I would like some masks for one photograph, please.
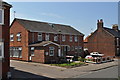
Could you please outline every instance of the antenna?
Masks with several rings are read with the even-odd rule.
[[[16,11],[14,11],[14,19],[16,16]]]

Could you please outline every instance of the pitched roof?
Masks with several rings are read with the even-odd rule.
[[[29,46],[34,47],[32,46],[36,47],[35,46],[37,47],[38,46],[46,46],[50,44],[53,44],[58,46],[60,45],[51,41],[42,41],[42,42],[29,45]]]
[[[84,36],[85,35],[75,29],[68,25],[56,24],[44,22],[34,21],[29,20],[21,19],[16,18],[13,22],[16,20],[24,27],[26,27],[24,28],[32,32],[42,32],[53,33],[60,34],[58,33],[63,34],[67,34],[76,35],[80,35]]]
[[[120,37],[120,30],[116,31],[116,30],[104,27],[103,28],[111,34],[116,37]]]
[[[8,3],[3,1],[2,3],[3,7],[4,5],[10,7],[12,7],[12,5],[8,4]]]

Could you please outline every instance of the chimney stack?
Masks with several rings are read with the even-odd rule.
[[[101,18],[99,21],[98,19],[97,26],[98,30],[99,28],[103,28],[103,20]]]
[[[112,30],[113,29],[116,31],[120,30],[118,29],[118,25],[116,24],[115,24],[112,26]]]

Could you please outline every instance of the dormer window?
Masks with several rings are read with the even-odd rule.
[[[42,41],[42,33],[38,33],[38,41]]]
[[[46,41],[49,41],[49,35],[50,34],[46,33],[45,38]]]
[[[10,41],[14,41],[14,34],[10,34]]]
[[[4,10],[2,9],[0,9],[0,24],[4,24]]]
[[[16,37],[17,35],[17,41],[21,41],[21,33],[19,33],[21,32],[17,33]]]

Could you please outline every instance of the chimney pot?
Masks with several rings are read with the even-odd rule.
[[[116,30],[117,32],[118,30],[118,25],[116,24],[115,23],[112,27],[112,29]]]
[[[103,27],[103,20],[101,18],[99,21],[98,19],[97,27],[98,29]]]

